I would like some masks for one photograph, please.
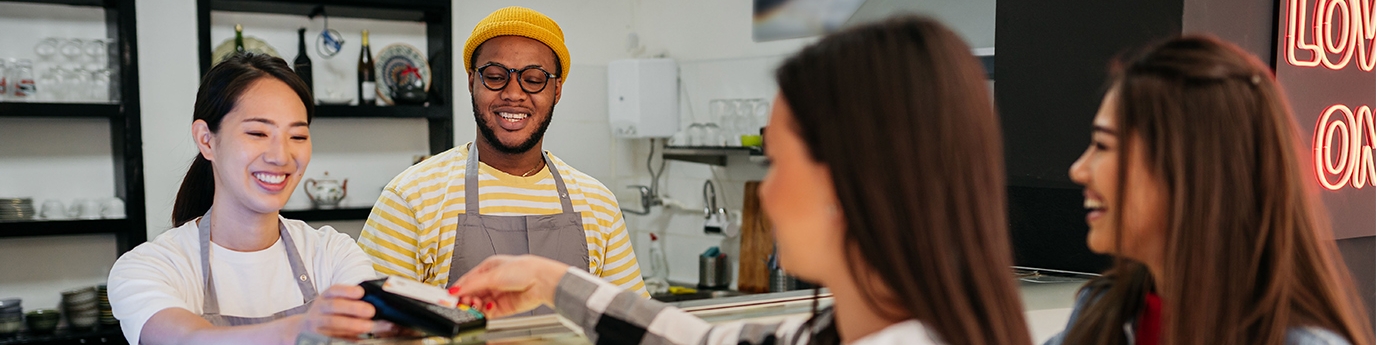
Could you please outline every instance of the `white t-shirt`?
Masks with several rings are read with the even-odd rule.
[[[124,334],[131,344],[138,344],[143,326],[155,313],[168,308],[181,308],[199,315],[203,313],[204,290],[198,229],[195,220],[168,231],[122,255],[114,264],[108,280],[108,294],[115,316],[119,320]],[[221,314],[244,317],[262,317],[302,305],[303,297],[292,273],[282,238],[268,248],[253,252],[236,252],[212,243],[210,263]],[[302,221],[280,218],[297,248],[307,272],[319,293],[336,284],[356,284],[376,277],[371,261],[352,238],[327,226],[315,230]]]
[[[936,335],[932,334],[922,323],[915,319],[910,319],[892,325],[856,340],[852,345],[888,345],[892,344],[937,345],[945,344],[936,339]]]

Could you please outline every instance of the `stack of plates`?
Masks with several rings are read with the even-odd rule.
[[[100,315],[100,311],[98,305],[97,290],[93,287],[85,287],[62,292],[62,299],[61,304],[69,326],[76,329],[89,329],[95,326]]]
[[[102,325],[118,325],[118,320],[113,315],[112,308],[107,293],[107,285],[103,284],[97,286],[97,290],[98,309],[100,312],[99,323]]]
[[[23,313],[20,299],[16,298],[10,298],[6,299],[0,299],[0,334],[4,334],[15,333],[21,330],[23,325]]]
[[[33,219],[36,214],[31,198],[0,198],[0,221],[9,220],[26,220]]]

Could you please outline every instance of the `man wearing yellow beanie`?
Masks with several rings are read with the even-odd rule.
[[[560,26],[544,14],[522,7],[506,7],[493,12],[477,24],[462,50],[479,139],[439,154],[404,171],[387,185],[367,221],[359,243],[373,259],[378,273],[407,277],[433,285],[447,286],[491,255],[535,254],[580,267],[626,289],[646,293],[618,203],[604,184],[564,163],[541,146],[570,67],[570,58]],[[551,313],[544,307],[537,313]]]

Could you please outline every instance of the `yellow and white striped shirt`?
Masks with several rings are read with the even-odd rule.
[[[468,144],[448,150],[411,167],[396,177],[386,186],[367,220],[359,241],[361,247],[373,259],[375,268],[381,274],[401,276],[444,288],[448,280],[457,227],[458,215],[465,212],[465,171],[469,151]],[[549,157],[564,179],[573,208],[581,216],[589,252],[589,272],[625,289],[647,295],[621,212],[613,194],[600,182],[568,165],[547,151]],[[560,214],[562,210],[549,165],[530,178],[510,175],[481,162],[479,169],[480,212],[485,215],[514,216]]]

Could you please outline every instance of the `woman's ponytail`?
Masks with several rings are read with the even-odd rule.
[[[198,153],[191,165],[180,187],[175,200],[172,218],[174,228],[205,214],[210,208],[212,204],[215,190],[214,174],[211,162]]]

